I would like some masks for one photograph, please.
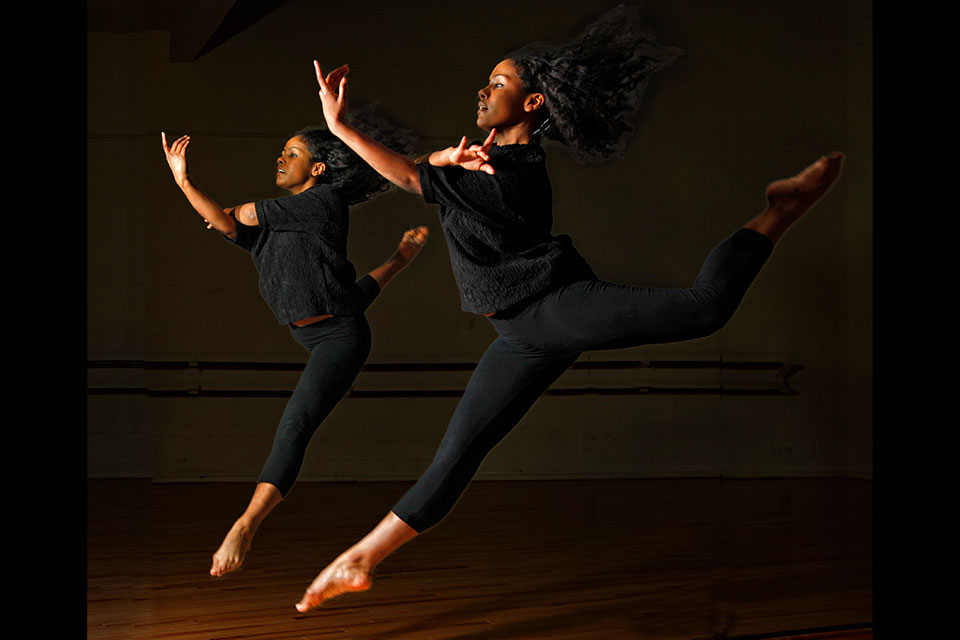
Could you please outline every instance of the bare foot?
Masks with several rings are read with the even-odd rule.
[[[381,290],[401,271],[410,264],[425,244],[429,233],[428,227],[420,226],[405,232],[394,254],[382,265],[373,270],[369,274],[377,283]]]
[[[396,256],[402,263],[401,269],[408,265],[416,256],[426,243],[429,233],[429,229],[425,226],[420,226],[405,232],[397,249]]]
[[[238,520],[232,527],[225,537],[220,547],[213,556],[210,574],[218,577],[235,570],[240,567],[252,543],[252,532]]]
[[[795,176],[773,182],[765,189],[769,208],[779,214],[787,224],[792,223],[807,211],[823,196],[838,177],[843,156],[837,151],[830,156],[823,156]]]
[[[767,209],[743,226],[768,236],[773,243],[777,242],[787,229],[823,197],[838,177],[843,156],[838,151],[828,156],[823,156],[795,176],[773,182],[766,188]]]
[[[368,570],[362,566],[341,556],[322,571],[307,589],[300,602],[295,605],[298,611],[305,612],[332,598],[348,592],[355,592],[368,590],[371,585],[371,580]]]

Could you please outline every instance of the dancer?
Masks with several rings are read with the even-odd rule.
[[[309,128],[296,133],[286,142],[276,162],[276,185],[292,193],[289,197],[263,200],[223,209],[194,185],[188,173],[186,153],[191,137],[184,135],[168,146],[165,133],[161,134],[164,153],[174,178],[194,209],[213,227],[238,246],[250,252],[260,275],[260,291],[281,324],[288,324],[294,339],[311,354],[282,416],[272,448],[247,508],[231,527],[213,558],[210,575],[221,576],[240,567],[261,522],[292,488],[300,469],[307,445],[316,429],[350,388],[370,352],[370,330],[363,312],[395,275],[411,263],[426,241],[429,231],[423,226],[405,232],[395,253],[385,263],[357,281],[355,269],[346,256],[349,205],[368,200],[390,186],[327,131]],[[356,123],[400,151],[408,151],[414,141],[403,133],[377,132],[371,124],[358,118]]]
[[[567,236],[551,236],[551,193],[541,138],[553,139],[584,163],[620,155],[649,77],[675,59],[681,51],[658,45],[641,23],[636,9],[620,7],[599,18],[577,39],[561,46],[533,45],[511,53],[495,67],[479,94],[477,125],[490,133],[482,143],[461,143],[412,162],[390,151],[344,121],[346,76],[335,86],[324,79],[315,60],[320,99],[329,129],[388,180],[437,204],[464,310],[487,316],[499,335],[478,362],[434,458],[425,473],[371,532],[333,561],[314,580],[295,607],[302,612],[345,592],[369,589],[372,569],[395,549],[439,522],[454,506],[488,452],[510,432],[536,400],[585,350],[611,349],[692,339],[709,335],[726,324],[782,234],[825,194],[840,172],[841,154],[822,157],[797,175],[771,183],[766,190],[767,208],[718,245],[707,257],[693,286],[684,290],[628,286],[599,280]]]

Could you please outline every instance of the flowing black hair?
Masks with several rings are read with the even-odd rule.
[[[334,187],[349,205],[364,202],[389,189],[391,183],[381,176],[340,140],[326,129],[318,127],[307,127],[293,134],[304,140],[312,162],[322,162],[327,166],[319,181]],[[377,112],[375,105],[366,105],[349,116],[350,123],[357,129],[393,150],[405,155],[412,154],[417,137],[413,132],[393,124]]]
[[[526,92],[544,94],[544,113],[535,135],[558,142],[581,164],[597,162],[613,157],[622,157],[628,136],[634,129],[633,123],[649,81],[654,74],[675,61],[683,52],[680,48],[660,46],[640,16],[640,7],[620,5],[600,16],[575,39],[564,44],[533,43],[507,54],[517,69]]]

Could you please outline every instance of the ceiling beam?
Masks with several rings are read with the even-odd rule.
[[[170,27],[170,62],[192,62],[197,59],[238,0],[200,0],[189,4],[181,15]]]
[[[251,26],[265,16],[288,2],[290,0],[197,0],[189,3],[181,15],[170,27],[170,62],[192,62]]]

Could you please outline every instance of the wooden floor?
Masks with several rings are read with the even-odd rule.
[[[449,519],[397,552],[380,566],[370,592],[345,596],[309,614],[300,614],[292,607],[321,568],[379,520],[409,483],[300,483],[263,525],[242,570],[219,580],[208,575],[210,556],[252,492],[252,484],[158,484],[137,480],[89,480],[88,485],[88,638],[99,640],[140,638],[188,640],[263,639],[425,640],[748,639],[871,640],[872,482],[857,480],[790,479],[776,480],[696,480],[651,480],[474,482]]]

